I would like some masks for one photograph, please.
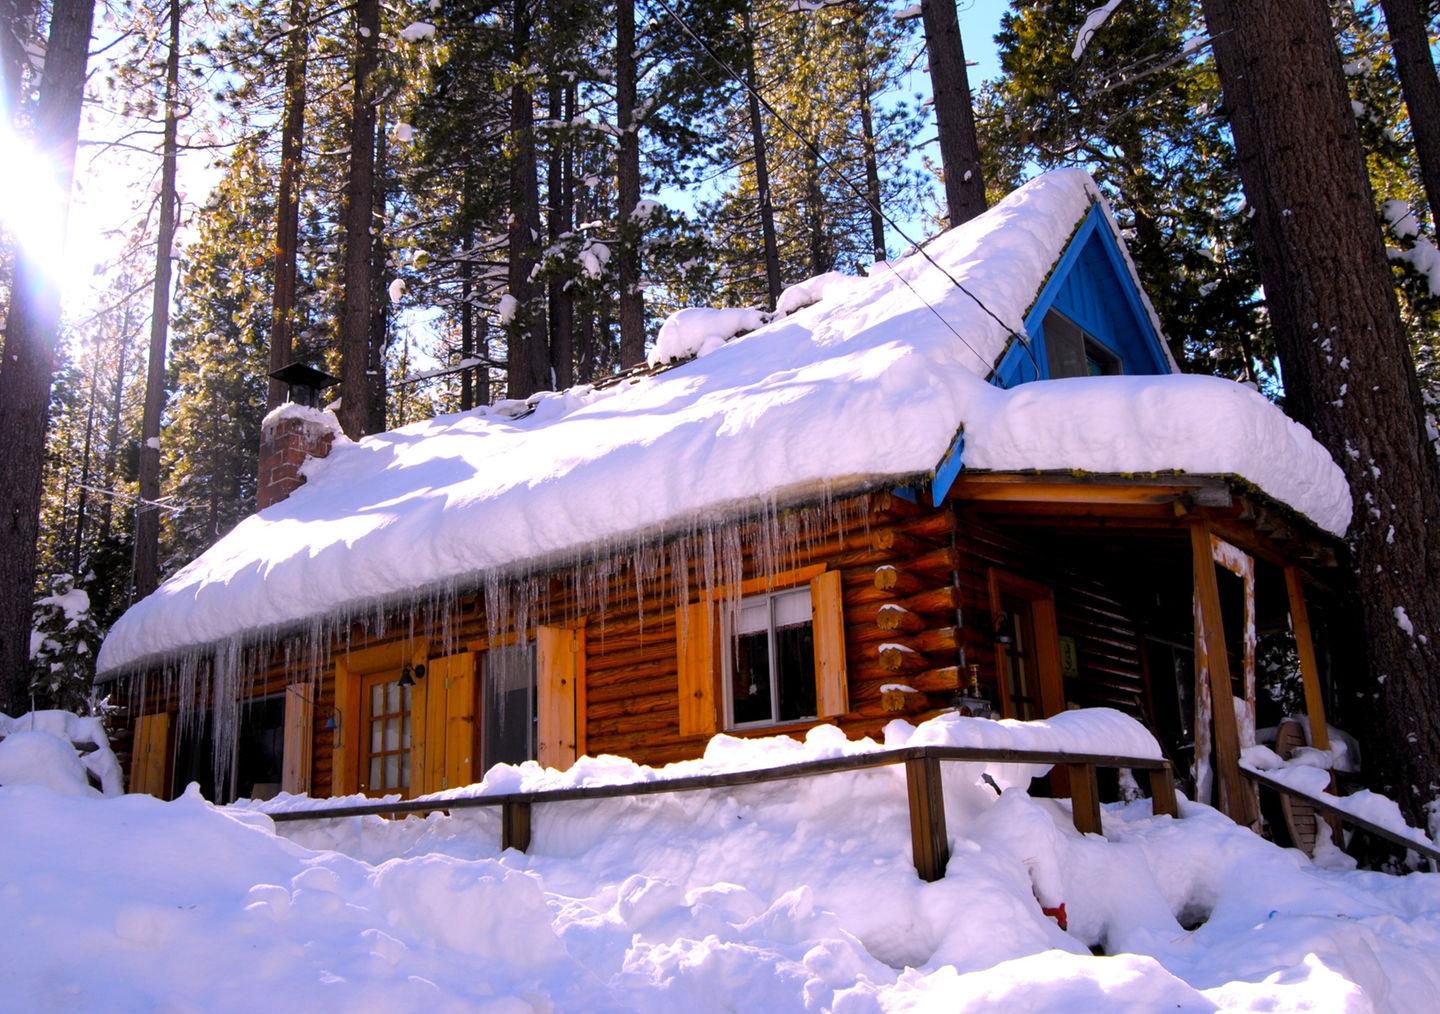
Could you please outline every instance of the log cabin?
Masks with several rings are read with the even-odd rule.
[[[474,782],[499,762],[565,767],[584,754],[618,754],[651,764],[699,756],[712,736],[796,735],[828,722],[855,738],[952,709],[1032,721],[1075,707],[1110,707],[1136,716],[1156,733],[1188,792],[1252,824],[1255,799],[1239,780],[1238,755],[1262,723],[1303,711],[1323,748],[1338,647],[1325,637],[1351,497],[1339,468],[1307,432],[1249,386],[1179,373],[1105,199],[1087,174],[1069,169],[1033,179],[983,215],[858,278],[824,277],[788,291],[778,312],[730,339],[712,329],[733,316],[694,314],[661,335],[665,361],[592,385],[484,407],[348,441],[327,411],[284,405],[265,420],[258,511],[130,609],[110,631],[97,662],[127,708],[131,789],[170,797],[195,780],[216,800],[284,792],[415,796]]]

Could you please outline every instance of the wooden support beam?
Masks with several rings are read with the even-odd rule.
[[[1216,773],[1220,791],[1220,809],[1238,823],[1248,827],[1255,823],[1254,796],[1242,783],[1239,766],[1239,741],[1234,705],[1234,697],[1226,647],[1211,533],[1204,520],[1191,523],[1192,565],[1197,617],[1201,630],[1197,632],[1202,640],[1210,693]],[[1201,657],[1197,652],[1197,667]]]
[[[943,878],[949,859],[948,837],[946,832],[942,781],[940,761],[933,757],[905,760],[905,765],[911,830],[913,863],[920,878],[928,883]]]
[[[897,604],[891,603],[880,606],[876,619],[876,625],[881,631],[917,632],[923,630],[927,625],[927,621],[919,615]]]
[[[528,851],[531,841],[531,803],[524,801],[505,801],[501,807],[501,843],[502,849],[514,848],[522,852]]]
[[[1178,818],[1179,814],[1175,788],[1173,767],[1167,760],[1163,767],[1152,769],[1149,774],[1152,802],[1152,811],[1155,816],[1168,815]]]
[[[1072,817],[1075,827],[1082,833],[1103,834],[1098,785],[1095,766],[1091,764],[1065,764],[1069,774]]]
[[[1322,691],[1310,624],[1304,595],[1303,578],[1297,567],[1290,565],[1285,567],[1285,574],[1293,631],[1301,672],[1307,713],[1310,723],[1311,745],[1317,749],[1328,750],[1330,745]]]

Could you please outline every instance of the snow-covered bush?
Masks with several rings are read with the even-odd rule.
[[[94,716],[82,716],[59,710],[36,711],[13,719],[0,712],[0,786],[41,785],[66,795],[82,796],[117,795],[123,793],[123,777],[118,761],[110,747],[101,718]]]

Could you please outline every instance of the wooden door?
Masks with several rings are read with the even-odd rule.
[[[1061,669],[1058,631],[1053,590],[1041,583],[1004,571],[992,568],[989,575],[991,616],[996,638],[996,672],[1002,717],[1028,720],[1049,717],[1066,709]]]
[[[367,795],[410,794],[412,767],[413,703],[412,686],[401,686],[401,673],[383,672],[363,676],[360,680],[361,715],[359,728],[360,750],[359,789]]]

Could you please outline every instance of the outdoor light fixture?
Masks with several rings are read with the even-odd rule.
[[[423,679],[426,673],[426,668],[424,664],[419,664],[413,666],[407,664],[403,667],[399,685],[403,687],[413,687],[418,679]]]
[[[1010,630],[1011,617],[1008,612],[1000,611],[995,618],[994,629],[994,640],[997,645],[1010,646],[1013,642],[1013,636]]]

